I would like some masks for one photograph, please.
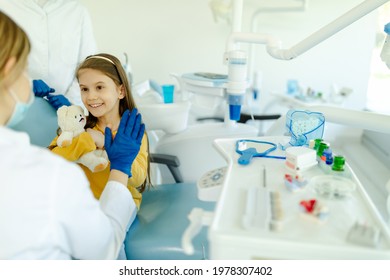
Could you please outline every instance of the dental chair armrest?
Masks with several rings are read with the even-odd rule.
[[[180,163],[178,157],[171,155],[163,154],[151,153],[150,155],[150,159],[151,163],[164,164],[167,166],[171,173],[176,183],[181,183],[183,182],[183,178],[181,174],[179,169]]]
[[[199,122],[206,121],[211,121],[220,122],[224,122],[224,118],[222,117],[201,117],[196,119],[198,120],[196,121],[201,121]]]
[[[203,226],[210,226],[214,216],[213,212],[203,210],[203,209],[197,207],[193,208],[187,218],[190,220],[190,225],[186,229],[182,237],[181,243],[185,254],[190,255],[194,254],[194,248],[192,242],[193,238],[198,234]]]
[[[254,120],[275,120],[280,118],[282,116],[279,114],[275,114],[273,115],[254,115]],[[239,123],[246,123],[247,121],[252,119],[251,115],[249,114],[241,113]]]

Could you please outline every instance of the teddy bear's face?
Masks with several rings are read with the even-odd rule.
[[[84,114],[83,110],[80,106],[72,105],[70,106],[64,106],[60,108],[57,112],[59,125],[62,131],[76,131],[83,130],[86,124],[86,118]]]
[[[73,122],[72,127],[80,127],[84,128],[86,124],[86,119],[84,115],[80,113],[73,115],[72,122]],[[70,116],[69,118],[71,118]]]

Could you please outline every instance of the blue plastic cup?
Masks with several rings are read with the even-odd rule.
[[[298,95],[299,91],[299,85],[297,80],[288,80],[287,83],[287,94],[290,95]]]
[[[165,84],[167,85],[162,85],[162,89],[163,93],[164,103],[173,103],[174,87],[174,85],[170,84]]]

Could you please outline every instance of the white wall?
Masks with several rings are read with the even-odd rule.
[[[169,72],[175,72],[180,73],[198,71],[212,71],[221,72],[226,70],[222,62],[222,58],[225,42],[230,30],[228,25],[218,25],[213,22],[212,13],[208,6],[208,0],[113,0],[109,1],[79,0],[89,8],[92,18],[99,49],[105,52],[110,52],[122,58],[122,54],[125,50],[130,57],[132,66],[135,73],[135,80],[140,81],[151,78],[155,79],[160,82],[170,81]]]
[[[127,52],[130,58],[136,82],[151,78],[163,83],[172,81],[168,74],[172,72],[181,73],[202,71],[226,73],[227,69],[221,61],[230,28],[226,23],[214,23],[208,0],[94,0],[80,0],[90,11],[100,52],[108,52],[123,58],[122,52]],[[256,69],[263,71],[263,94],[262,106],[267,103],[267,92],[274,91],[284,92],[287,78],[297,78],[302,84],[327,93],[332,83],[353,88],[354,93],[347,103],[347,107],[364,108],[368,80],[371,52],[374,46],[376,13],[373,12],[309,51],[292,61],[277,61],[264,52],[264,46],[257,46]],[[359,3],[364,0],[311,0],[305,13],[263,14],[259,19],[258,31],[277,35],[284,43],[284,47],[290,47]],[[252,14],[259,4],[282,2],[282,1],[266,1],[244,0],[245,7],[244,12],[243,31],[250,31],[249,23]],[[297,1],[286,1],[282,3],[298,4]]]

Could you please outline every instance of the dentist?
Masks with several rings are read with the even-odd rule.
[[[131,195],[126,186],[128,178],[126,171],[131,169],[132,161],[128,155],[139,149],[144,131],[144,125],[140,123],[136,110],[123,114],[116,137],[112,139],[106,139],[106,150],[113,167],[110,173],[110,177],[99,201],[94,198],[84,173],[78,166],[52,154],[48,150],[30,145],[28,134],[14,131],[12,127],[22,120],[34,99],[29,78],[26,72],[30,43],[24,31],[6,15],[0,11],[0,216],[0,259],[115,259],[123,242],[128,225],[135,217],[136,207]]]
[[[75,77],[75,70],[79,63],[88,56],[96,53],[97,49],[90,17],[88,10],[77,1],[73,0],[0,0],[0,9],[14,20],[28,34],[32,47],[29,57],[28,72],[33,79],[33,91],[37,97],[45,97],[55,110],[64,105],[68,106],[72,103],[83,107],[80,97],[80,93],[79,86]]]

